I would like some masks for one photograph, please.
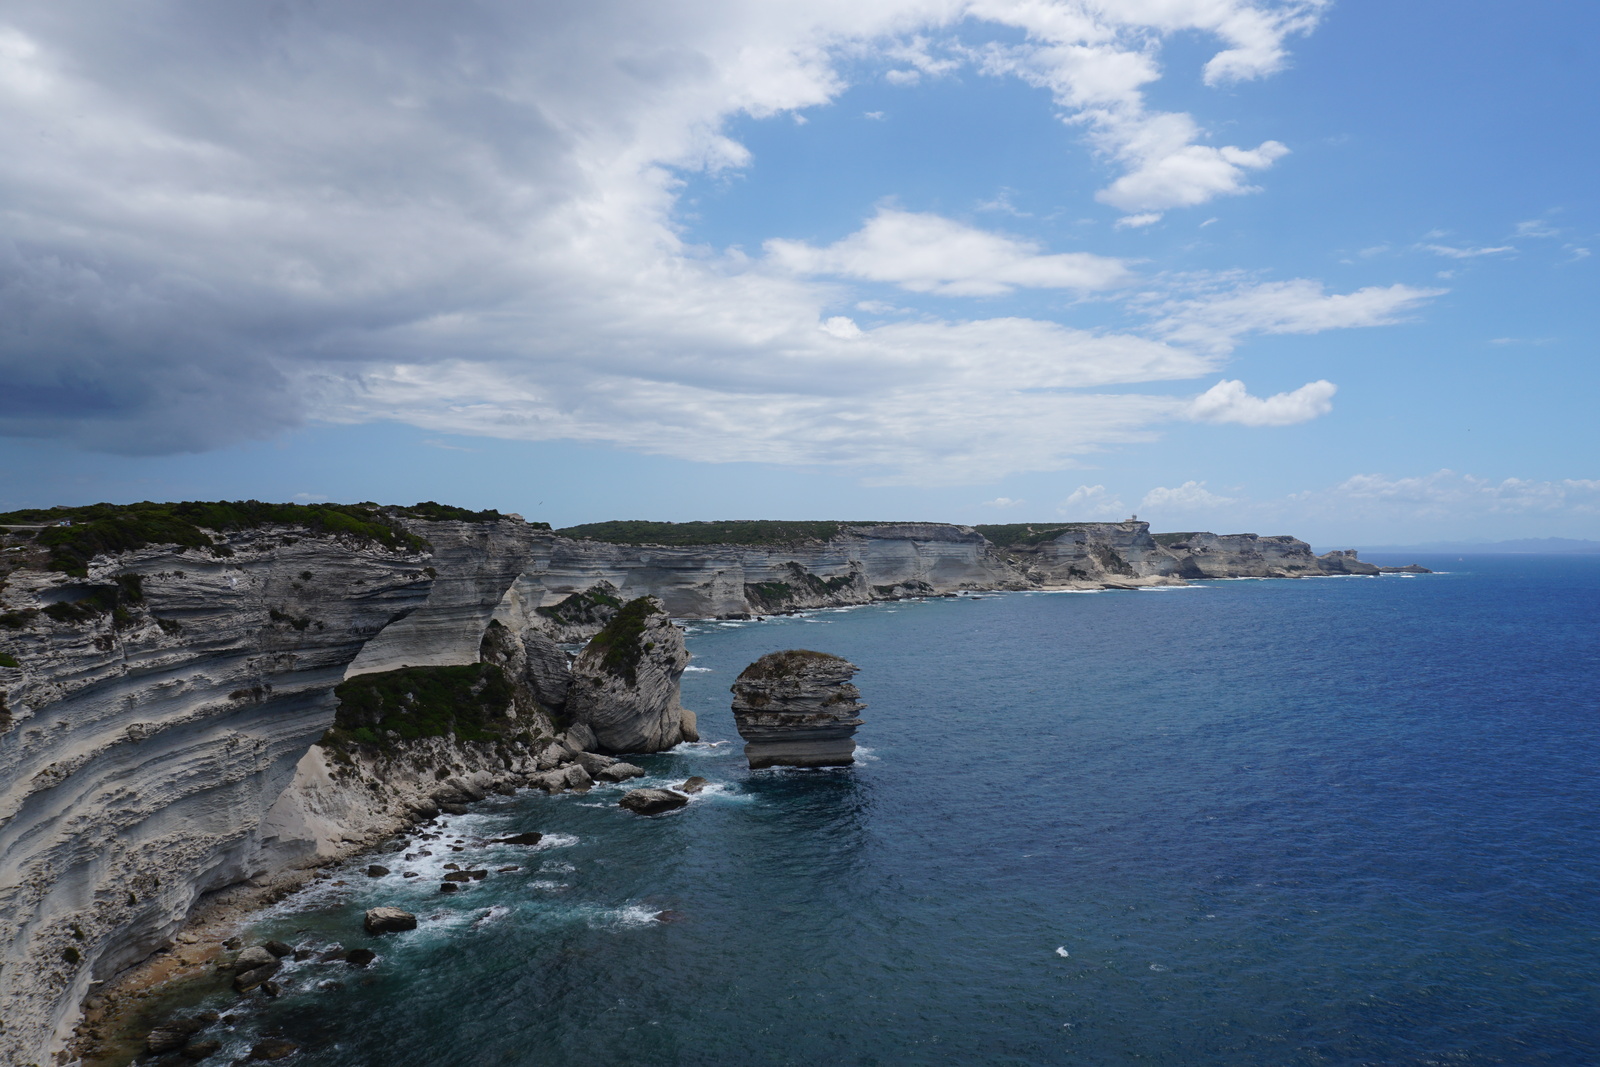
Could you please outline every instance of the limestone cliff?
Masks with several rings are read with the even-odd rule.
[[[573,722],[589,727],[602,750],[621,753],[663,751],[685,740],[697,740],[695,715],[680,705],[679,682],[690,659],[681,633],[654,598],[639,598],[626,604],[609,624],[594,637],[575,661],[566,709]]]
[[[838,656],[807,650],[791,650],[767,654],[744,670],[732,686],[732,710],[739,733],[746,741],[745,752],[751,769],[779,766],[813,767],[842,766],[854,763],[854,734],[862,722],[858,715],[866,706],[859,701],[860,692],[850,681],[860,668]]]

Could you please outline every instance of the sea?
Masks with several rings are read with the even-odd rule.
[[[317,949],[371,947],[379,956],[366,968],[312,959],[286,966],[279,998],[214,996],[227,1063],[268,1034],[296,1041],[302,1067],[508,1067],[586,1063],[614,1065],[1388,1065],[1593,1064],[1600,1056],[1600,557],[1417,557],[1434,575],[1211,581],[1162,590],[964,595],[741,622],[690,622],[683,702],[698,713],[704,741],[639,759],[649,778],[580,795],[496,797],[441,823],[431,856],[405,860],[418,843],[364,855],[259,917],[248,934]],[[854,661],[866,709],[856,765],[844,769],[748,771],[729,709],[729,684],[764,652],[816,648]],[[623,788],[677,784],[696,774],[712,784],[679,813],[644,819],[616,806]],[[394,904],[420,916],[416,931],[372,938],[360,931],[363,909]],[[445,862],[493,872],[453,896],[438,892]],[[536,848],[482,842],[531,829],[546,835]]]

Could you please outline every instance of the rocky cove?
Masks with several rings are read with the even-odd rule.
[[[1377,573],[1349,552],[1318,556],[1295,538],[1191,533],[1153,535],[1141,522],[971,528],[936,524],[815,524],[805,537],[683,544],[603,539],[581,528],[559,532],[509,516],[418,508],[277,511],[265,514],[202,513],[161,526],[118,511],[16,523],[7,537],[0,618],[0,932],[8,946],[0,981],[0,1059],[21,1065],[61,1061],[87,997],[152,954],[202,955],[177,937],[192,920],[231,915],[289,892],[319,870],[440,812],[514,789],[571,790],[615,770],[614,754],[665,749],[694,736],[695,718],[678,704],[675,682],[688,660],[669,618],[748,615],[977,591],[1177,585],[1192,579]],[[625,620],[626,642],[591,644],[628,607],[653,596],[658,605]],[[405,737],[414,710],[432,725]],[[590,641],[568,672],[567,654]]]

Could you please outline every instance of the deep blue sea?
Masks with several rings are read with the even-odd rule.
[[[268,1031],[302,1042],[305,1067],[535,1065],[1265,1064],[1588,1064],[1600,1058],[1600,557],[1420,557],[1435,576],[1212,582],[1166,591],[999,595],[881,605],[741,624],[693,623],[684,693],[708,742],[641,760],[657,785],[703,774],[716,786],[679,814],[644,820],[615,806],[620,786],[580,796],[500,798],[445,823],[466,850],[411,862],[383,852],[350,864],[351,876],[291,898],[255,930],[306,945],[374,946],[382,955],[367,970],[311,961],[289,969],[285,995],[238,1012],[229,1055]],[[856,662],[866,710],[861,762],[849,770],[748,772],[728,709],[728,686],[741,668],[767,651],[798,647],[834,652]],[[359,932],[362,908],[392,902],[424,917],[418,931],[375,940]],[[519,868],[449,897],[437,893],[441,863]],[[538,849],[471,844],[486,835],[529,830],[549,835]],[[371,881],[359,869],[375,859],[395,872]]]

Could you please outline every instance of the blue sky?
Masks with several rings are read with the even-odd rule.
[[[11,146],[0,169],[0,507],[167,498],[446,500],[565,524],[611,518],[840,517],[988,522],[1143,517],[1161,527],[1296,533],[1320,545],[1600,534],[1595,286],[1599,12],[1585,5],[1277,0],[1127,0],[1121,3],[911,0],[782,6],[725,0],[612,3],[284,7],[247,13],[175,1],[120,15],[75,4],[17,2],[0,13],[0,131]]]

